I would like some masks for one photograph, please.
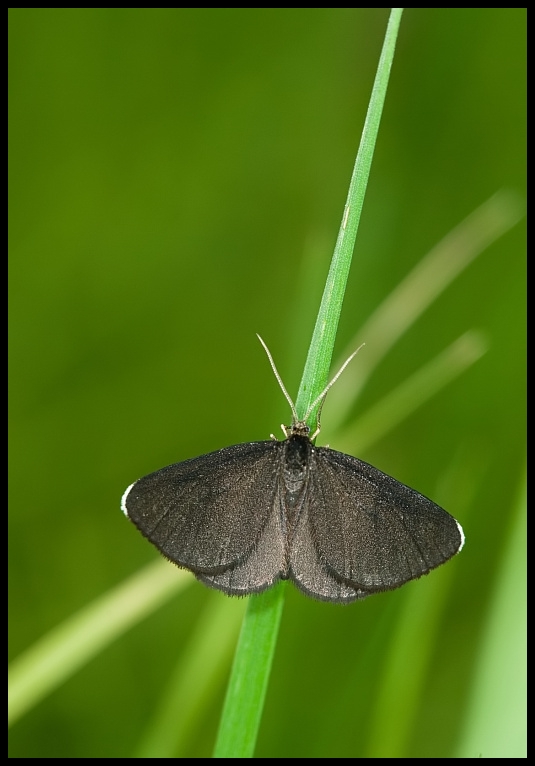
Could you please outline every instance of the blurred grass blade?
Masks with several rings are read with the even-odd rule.
[[[477,659],[477,665],[474,679],[471,685],[471,696],[464,719],[465,725],[459,748],[454,758],[527,758],[527,532],[527,497],[526,476],[524,476],[517,503],[514,525],[511,531],[499,577],[495,585],[485,633]],[[504,511],[504,518],[510,517]]]
[[[425,577],[405,589],[403,608],[395,623],[377,685],[377,695],[372,704],[372,713],[368,733],[367,758],[407,758],[412,737],[418,738],[419,712],[429,679],[429,673],[433,672],[433,654],[436,648],[445,608],[455,584],[456,568],[449,566],[435,572],[433,577]],[[442,476],[437,495],[445,508],[455,508],[455,515],[464,521],[469,513],[489,463],[489,455],[482,453],[481,444],[470,444],[459,450]],[[384,720],[390,721],[388,737],[385,737]]]
[[[368,733],[368,758],[400,758],[407,757],[406,749],[410,739],[432,658],[443,612],[453,581],[454,569],[450,568],[433,578],[423,578],[416,587],[408,587],[403,596],[405,600],[398,619],[394,621],[388,648],[377,682],[377,697],[373,703],[373,713]],[[384,724],[385,720],[390,722],[386,738]]]
[[[500,191],[491,197],[444,237],[414,268],[380,305],[363,326],[341,355],[337,367],[357,348],[365,341],[366,347],[358,358],[358,364],[351,364],[337,383],[337,395],[327,399],[325,410],[331,430],[343,422],[367,380],[382,359],[402,335],[423,313],[437,296],[483,251],[518,222],[524,214],[524,204],[517,195],[507,191]]]
[[[130,627],[147,616],[173,595],[193,581],[189,574],[169,566],[167,562],[159,560],[130,578],[114,589],[73,615],[48,633],[10,664],[9,672],[8,723],[14,722]]]
[[[223,683],[236,642],[247,601],[243,599],[230,599],[219,593],[213,592],[189,639],[188,644],[181,655],[160,703],[133,757],[140,758],[167,758],[180,757],[200,720],[203,711]]]
[[[395,427],[435,394],[479,359],[486,352],[487,344],[483,335],[475,331],[469,331],[459,338],[438,356],[419,370],[357,419],[353,424],[342,431],[336,433],[336,449],[351,453],[361,453]],[[330,425],[321,431],[324,436],[331,433]]]

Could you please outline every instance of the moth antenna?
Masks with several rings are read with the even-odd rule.
[[[309,407],[303,420],[306,421],[318,403],[321,401],[321,405],[318,411],[317,420],[317,426],[313,437],[317,436],[320,430],[320,416],[327,393],[334,384],[351,361],[365,344],[366,343],[362,343],[349,357],[343,364],[339,370],[322,392],[312,403]]]
[[[257,336],[263,347],[268,357],[271,366],[278,383],[291,408],[293,421],[294,423],[298,423],[299,421],[294,404],[286,389],[278,372],[274,362],[271,354],[267,346],[261,337],[257,333]]]

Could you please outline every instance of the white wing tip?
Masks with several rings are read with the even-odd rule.
[[[128,513],[128,511],[126,505],[126,501],[129,493],[136,482],[135,482],[128,486],[128,487],[125,491],[122,496],[121,503],[121,509],[127,518],[129,518]]]
[[[462,526],[456,521],[457,526],[461,537],[461,542],[457,552],[458,553],[461,551],[464,545],[465,541],[465,537]]]

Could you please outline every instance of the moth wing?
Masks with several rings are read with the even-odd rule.
[[[261,531],[255,544],[246,557],[241,559],[235,566],[230,567],[219,573],[213,574],[197,574],[198,579],[206,585],[221,590],[230,595],[246,595],[263,591],[275,584],[285,573],[286,568],[285,553],[285,542],[279,515],[275,509],[269,516],[267,522]]]
[[[200,575],[218,575],[248,558],[259,540],[274,508],[281,443],[273,441],[240,444],[165,467],[138,480],[123,495],[123,508],[126,514],[138,528],[169,560]]]
[[[320,600],[338,603],[349,603],[367,596],[368,592],[357,586],[350,584],[335,576],[324,563],[313,538],[307,507],[303,507],[292,537],[290,560],[290,577],[297,587],[309,596]]]
[[[335,578],[352,587],[369,593],[396,588],[412,579],[420,577],[446,561],[461,549],[464,539],[461,527],[453,517],[429,499],[372,466],[354,457],[326,448],[315,448],[312,458],[316,464],[311,472],[308,511],[310,534],[323,565]]]

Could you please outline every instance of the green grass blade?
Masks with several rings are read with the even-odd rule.
[[[191,579],[190,574],[168,566],[167,562],[159,560],[133,576],[114,589],[73,615],[43,637],[24,653],[11,663],[9,677],[8,721],[12,723],[97,654],[107,645],[130,627],[155,610],[174,593],[187,586]]]
[[[399,26],[403,9],[392,9],[390,16],[360,144],[351,179],[341,224],[322,298],[296,402],[296,409],[299,417],[303,417],[310,405],[326,386],[328,379],[335,339],[367,185],[394,54]],[[315,429],[318,405],[310,415],[309,422],[311,429]]]
[[[403,382],[394,390],[356,419],[354,423],[336,435],[336,445],[337,449],[358,454],[368,449],[371,444],[379,440],[439,391],[479,359],[487,349],[487,344],[482,334],[472,330],[464,334],[440,354]]]
[[[527,577],[527,495],[526,478],[525,474],[516,502],[517,508],[497,583],[494,588],[486,628],[478,658],[465,719],[464,731],[455,758],[527,758]]]
[[[214,754],[215,758],[240,757],[252,757],[254,750],[264,702],[284,601],[285,582],[258,596],[250,597],[235,656]]]
[[[495,194],[476,209],[453,229],[418,263],[377,308],[361,328],[341,355],[339,365],[365,341],[366,347],[359,355],[357,364],[350,365],[337,383],[337,395],[328,399],[328,429],[333,432],[344,420],[348,412],[372,373],[396,342],[450,284],[461,273],[487,248],[516,224],[525,213],[525,205],[518,195],[503,189]]]
[[[338,324],[379,126],[401,17],[402,9],[392,9],[387,29],[358,153],[351,179],[349,191],[335,248],[314,330],[296,403],[297,415],[302,418],[327,383]],[[215,749],[215,757],[252,757],[262,710],[282,610],[283,586],[253,598],[245,617]],[[309,417],[309,426],[315,427],[318,405]]]
[[[389,640],[371,704],[372,715],[367,733],[367,758],[402,758],[408,756],[412,736],[418,727],[420,710],[433,664],[433,658],[447,605],[451,600],[452,589],[456,587],[456,576],[454,567],[445,567],[432,577],[425,577],[405,589],[403,595],[404,602]],[[478,446],[467,444],[454,455],[444,472],[436,492],[445,507],[454,507],[458,515],[464,519],[474,502],[479,484],[488,468],[487,456],[483,455]],[[385,718],[389,719],[388,736],[385,737]]]
[[[214,695],[221,687],[236,645],[236,641],[247,603],[245,599],[228,599],[219,593],[213,592],[189,639],[187,646],[181,654],[160,702],[134,754],[135,758],[165,758],[180,757],[202,717],[202,713]]]

